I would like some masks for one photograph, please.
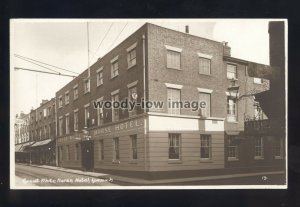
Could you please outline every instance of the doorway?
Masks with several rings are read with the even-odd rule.
[[[84,170],[88,171],[92,171],[94,167],[94,144],[93,140],[85,140],[87,141],[82,141],[81,143],[82,161],[82,166]]]

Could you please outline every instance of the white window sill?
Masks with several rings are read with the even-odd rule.
[[[264,160],[264,158],[262,157],[254,157],[255,160]]]
[[[135,66],[137,65],[135,64],[131,65],[128,65],[127,70],[128,70],[134,67]]]
[[[85,94],[90,93],[90,91],[86,91],[86,92],[83,93]]]
[[[111,76],[111,80],[119,76],[120,75],[116,75],[112,77]]]
[[[167,67],[167,69],[171,69],[181,71],[182,69],[181,68],[177,68]]]
[[[99,87],[103,85],[103,83],[99,84],[97,84],[97,87]]]
[[[227,80],[233,81],[231,80],[237,81],[239,79],[235,78],[228,78],[227,76]]]
[[[212,163],[213,161],[209,158],[200,158],[200,163]]]
[[[120,164],[120,160],[112,160],[112,163],[115,164]]]
[[[228,123],[232,123],[236,124],[240,123],[237,121],[231,121],[227,120]]]
[[[279,160],[284,158],[281,156],[275,156],[274,159],[278,159]]]
[[[228,157],[228,161],[239,161],[239,159],[234,157]]]
[[[169,159],[168,162],[168,164],[180,164],[183,162],[179,159]]]
[[[78,99],[78,97],[73,99],[74,101]]]
[[[212,74],[207,74],[198,72],[200,76],[201,75],[208,76],[208,77],[212,77]]]

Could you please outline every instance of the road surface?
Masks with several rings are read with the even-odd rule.
[[[113,183],[113,181],[103,178],[99,178],[88,176],[65,172],[55,170],[36,167],[24,165],[20,165],[16,164],[15,167],[16,168],[15,173],[15,184],[17,187],[28,186],[115,186],[118,184]]]

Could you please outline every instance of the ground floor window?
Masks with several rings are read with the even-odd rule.
[[[66,150],[66,160],[70,160],[70,152],[69,145],[67,145]]]
[[[279,159],[283,158],[283,150],[284,142],[283,144],[284,139],[282,138],[275,137],[274,140],[274,154],[275,158]]]
[[[133,159],[137,159],[137,135],[132,135],[130,136],[131,140],[131,151],[132,153],[131,156],[132,154],[131,158]]]
[[[105,160],[104,159],[104,145],[103,140],[100,140],[99,143],[99,161]]]
[[[202,135],[204,134],[200,135],[200,159],[211,159],[211,135]]]
[[[118,138],[114,138],[113,141],[114,147],[113,156],[113,160],[119,160],[120,159],[119,152],[119,138],[117,137]]]
[[[228,160],[234,160],[238,159],[238,143],[235,141],[236,137],[237,136],[228,136]]]
[[[254,158],[257,159],[263,159],[263,154],[264,150],[263,145],[263,137],[255,137],[254,154]]]
[[[180,159],[180,139],[181,135],[179,134],[172,133],[170,134],[169,135],[169,159]]]
[[[79,144],[76,144],[75,147],[75,160],[79,160]]]

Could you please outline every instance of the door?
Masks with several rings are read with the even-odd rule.
[[[93,170],[94,166],[94,144],[93,140],[86,140],[88,141],[83,141],[81,142],[82,158],[82,166],[84,170],[89,171]]]

